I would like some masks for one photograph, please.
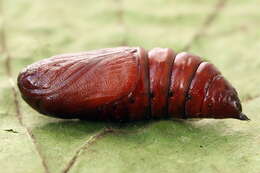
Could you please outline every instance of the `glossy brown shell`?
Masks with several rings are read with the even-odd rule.
[[[248,119],[241,113],[242,109],[237,93],[234,88],[230,85],[213,65],[207,62],[203,62],[199,57],[185,52],[177,54],[172,50],[168,48],[156,48],[149,51],[139,47],[118,47],[97,50],[73,54],[67,54],[55,56],[32,64],[22,71],[18,77],[18,86],[25,101],[40,113],[56,117],[65,118],[77,118],[89,120],[122,121],[128,121],[143,120],[153,118],[164,118],[168,117],[181,118],[227,118]]]
[[[167,117],[168,113],[168,97],[170,81],[170,77],[172,69],[171,68],[175,58],[176,54],[171,49],[167,48],[161,49],[163,48],[155,48],[151,50],[150,50],[148,54],[149,60],[150,83],[151,107],[151,117],[156,118]]]

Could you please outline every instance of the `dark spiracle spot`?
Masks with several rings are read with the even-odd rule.
[[[192,97],[189,93],[188,95],[187,93],[186,100],[190,100]]]
[[[113,110],[116,110],[117,109],[117,105],[115,104],[113,104],[112,107]]]
[[[152,100],[155,96],[153,92],[150,93],[150,97]]]
[[[170,91],[168,95],[170,96],[168,97],[173,97],[174,94],[173,91]]]
[[[135,98],[131,97],[129,99],[129,103],[133,104],[135,102]]]
[[[209,108],[212,107],[212,103],[209,103],[208,106]]]

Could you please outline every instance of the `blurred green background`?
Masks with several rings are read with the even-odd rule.
[[[72,1],[58,0],[0,0],[1,5],[0,18],[1,25],[0,38],[0,173],[46,173],[111,172],[115,173],[140,172],[213,172],[260,173],[260,168],[260,89],[260,58],[259,54],[260,46],[260,0],[254,0],[127,0],[76,0]],[[40,115],[29,107],[20,97],[16,84],[16,76],[22,68],[38,60],[57,54],[69,52],[76,52],[100,48],[120,46],[120,45],[139,46],[149,49],[155,47],[169,47],[178,52],[185,50],[201,56],[216,65],[233,85],[237,88],[242,100],[244,111],[252,120],[248,122],[227,119],[223,120],[179,121],[167,120],[135,123],[120,125],[116,124],[61,120],[47,117]],[[115,129],[111,133],[108,128]]]

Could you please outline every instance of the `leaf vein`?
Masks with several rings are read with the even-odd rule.
[[[191,38],[185,46],[184,45],[183,51],[189,51],[192,45],[196,42],[204,35],[206,31],[213,23],[216,19],[219,14],[220,14],[221,10],[225,7],[227,0],[219,0],[215,5],[212,11],[211,12],[206,18],[203,22],[201,26],[199,28]]]
[[[9,80],[9,84],[10,83],[13,96],[13,100],[15,107],[15,115],[18,120],[19,124],[26,130],[27,134],[31,140],[39,157],[40,157],[41,162],[44,169],[45,173],[50,173],[50,172],[46,163],[46,161],[42,154],[42,153],[38,145],[37,144],[36,139],[32,132],[30,128],[26,126],[24,122],[23,123],[23,118],[21,112],[20,105],[18,99],[18,93],[16,90],[14,82],[12,78],[12,73],[11,62],[12,58],[7,46],[7,42],[5,28],[4,14],[3,9],[4,9],[3,4],[4,6],[3,0],[0,0],[0,16],[2,16],[2,22],[0,32],[0,52],[4,54],[5,56],[5,63],[4,65],[6,74]]]
[[[104,128],[106,129],[103,129],[96,134],[91,136],[82,146],[77,149],[73,156],[68,163],[68,164],[65,165],[65,167],[61,173],[68,173],[70,170],[74,165],[82,153],[86,150],[99,139],[105,136],[110,133],[115,132],[114,130],[109,128]]]

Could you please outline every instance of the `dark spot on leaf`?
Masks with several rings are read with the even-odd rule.
[[[14,133],[20,133],[18,131],[11,129],[6,129],[3,131]]]

